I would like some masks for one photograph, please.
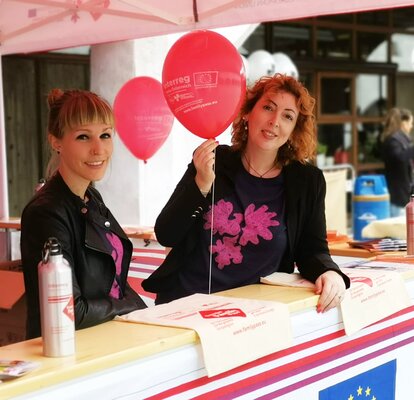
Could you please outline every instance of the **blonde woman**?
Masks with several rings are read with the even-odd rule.
[[[86,328],[112,319],[116,316],[147,306],[127,283],[127,276],[132,253],[132,244],[114,217],[105,205],[99,192],[92,186],[93,182],[101,179],[104,175],[113,151],[114,120],[111,108],[107,102],[96,94],[88,91],[54,89],[48,94],[49,113],[48,138],[53,154],[51,161],[54,166],[48,169],[52,173],[46,183],[33,197],[23,211],[21,221],[21,250],[27,301],[27,339],[41,336],[37,267],[40,260],[44,243],[50,237],[56,237],[62,245],[63,254],[73,269],[73,285],[75,320],[76,329]]]

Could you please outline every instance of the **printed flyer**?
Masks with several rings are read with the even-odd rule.
[[[389,263],[381,261],[362,260],[349,267],[341,267],[341,270],[351,279],[351,287],[345,292],[345,296],[341,303],[342,317],[346,334],[351,335],[361,329],[411,305],[411,301],[404,283],[404,277],[412,277],[414,273],[412,265],[399,263]],[[305,279],[298,273],[289,274],[277,272],[260,279],[262,283],[273,285],[309,288],[315,287],[313,283]]]
[[[364,268],[342,268],[342,271],[351,279],[351,285],[350,289],[346,291],[345,296],[341,304],[342,315],[346,334],[350,335],[367,326],[382,319],[411,305],[411,300],[408,294],[401,272],[390,270],[380,266],[375,267],[375,263],[364,264]]]
[[[22,360],[0,359],[0,382],[20,377],[26,374],[39,367],[40,364],[36,362]]]
[[[290,346],[293,342],[289,311],[287,305],[276,302],[245,299],[203,294],[195,294],[168,303],[133,312],[116,318],[124,321],[193,329],[199,335],[203,351],[204,361],[208,376],[213,376]]]

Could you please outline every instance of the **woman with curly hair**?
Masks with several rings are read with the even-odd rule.
[[[246,98],[232,127],[232,146],[222,145],[211,139],[204,142],[194,152],[192,161],[168,202],[158,217],[155,226],[155,233],[161,244],[172,248],[162,266],[142,283],[145,290],[157,293],[156,305],[196,293],[211,293],[260,282],[260,278],[277,271],[292,273],[296,265],[302,276],[316,283],[316,293],[320,295],[316,311],[325,312],[339,304],[350,281],[341,272],[330,256],[327,244],[324,202],[326,187],[322,172],[307,161],[315,154],[316,142],[313,110],[315,101],[301,83],[291,77],[278,74],[260,79],[247,93]]]

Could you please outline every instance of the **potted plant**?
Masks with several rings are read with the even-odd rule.
[[[327,145],[320,142],[318,142],[317,145],[317,150],[316,163],[319,168],[325,166],[326,161]]]

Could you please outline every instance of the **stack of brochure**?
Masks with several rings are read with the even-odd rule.
[[[398,239],[384,238],[382,239],[377,239],[365,241],[352,241],[348,242],[350,247],[359,248],[365,249],[372,252],[377,252],[400,251],[406,251],[407,248],[405,239]]]
[[[39,367],[39,363],[30,361],[4,359],[0,359],[0,382],[20,377],[26,374]]]

